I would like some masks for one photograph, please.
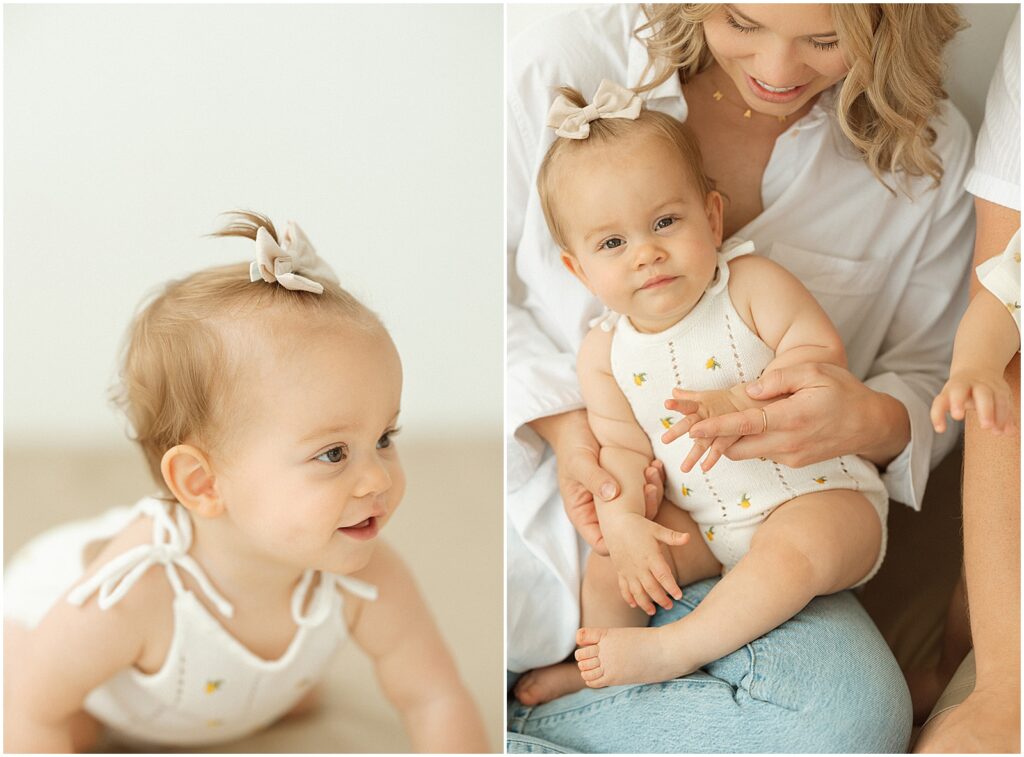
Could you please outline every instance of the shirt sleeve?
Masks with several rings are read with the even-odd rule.
[[[865,383],[874,390],[892,395],[907,407],[911,428],[911,442],[887,467],[881,476],[891,498],[919,510],[930,470],[953,448],[959,435],[959,424],[950,424],[942,435],[934,431],[929,414],[931,403],[947,379],[952,352],[952,337],[966,307],[974,233],[973,201],[962,189],[969,159],[971,137],[969,128],[960,113],[947,105],[944,124],[935,147],[942,159],[944,173],[940,187],[932,191],[934,209],[917,264]]]
[[[541,460],[545,442],[526,425],[529,421],[584,407],[575,372],[575,355],[557,345],[542,328],[526,304],[526,288],[516,273],[516,261],[521,246],[536,242],[523,236],[525,217],[534,182],[533,158],[540,138],[536,131],[543,125],[539,114],[531,114],[516,90],[516,81],[510,80],[507,87],[507,220],[506,239],[508,264],[507,275],[507,323],[506,372],[507,486],[511,493],[527,482]]]
[[[1020,15],[1019,10],[1010,27],[1001,57],[994,72],[987,95],[984,120],[979,133],[975,155],[975,164],[967,177],[965,188],[974,196],[1017,211],[1021,210],[1020,173]]]

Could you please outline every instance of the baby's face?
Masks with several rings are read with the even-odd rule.
[[[254,553],[294,567],[311,568],[343,574],[361,569],[369,561],[377,536],[401,501],[406,482],[393,437],[398,420],[402,382],[401,362],[391,340],[382,329],[363,331],[342,321],[334,326],[296,324],[294,330],[275,322],[275,334],[259,338],[256,344],[267,345],[245,370],[253,384],[239,387],[241,405],[249,417],[240,426],[239,437],[229,440],[230,455],[216,467],[216,484],[228,514]]]
[[[716,251],[722,240],[721,201],[716,192],[704,197],[695,185],[685,161],[666,139],[647,135],[628,145],[619,144],[595,146],[564,169],[559,179],[556,207],[570,249],[563,252],[563,262],[608,308],[627,316],[640,331],[656,332],[672,326],[693,308],[710,282],[716,268]]]

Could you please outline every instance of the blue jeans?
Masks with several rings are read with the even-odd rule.
[[[714,753],[903,752],[908,746],[912,720],[911,700],[900,668],[879,632],[851,591],[817,598],[791,620],[750,644],[686,677],[655,684],[586,689],[536,707],[525,707],[510,696],[508,712],[507,752],[512,753]],[[716,583],[717,577],[684,588],[684,598],[669,611],[659,610],[650,625],[673,623],[690,612]]]

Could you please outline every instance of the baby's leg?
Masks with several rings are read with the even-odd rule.
[[[710,661],[721,658],[793,617],[815,596],[833,593],[851,586],[868,574],[878,558],[883,528],[874,507],[858,492],[837,490],[801,496],[777,508],[755,532],[748,554],[712,589],[698,607],[677,623],[652,629],[582,629],[578,637],[577,660],[597,660],[583,676],[590,687],[664,681],[689,673]]]
[[[589,556],[581,587],[581,621],[583,625],[596,624],[612,627],[645,627],[649,618],[642,609],[629,607],[621,596],[618,584],[618,575],[610,558],[591,552]],[[581,689],[585,686],[576,662],[565,661],[526,672],[515,684],[514,692],[518,700],[527,706],[536,706]]]

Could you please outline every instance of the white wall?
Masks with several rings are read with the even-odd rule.
[[[472,431],[497,434],[501,423],[502,353],[502,10],[500,6],[156,5],[76,6],[8,5],[4,7],[4,416],[6,442],[122,439],[122,423],[104,400],[123,333],[140,298],[160,282],[214,264],[246,259],[251,245],[243,240],[204,240],[221,211],[242,207],[297,221],[350,290],[382,315],[403,355],[406,379],[402,420],[408,435],[452,436]]]
[[[967,118],[976,134],[982,119],[988,84],[1004,42],[1009,24],[1020,5],[1016,3],[990,4],[963,3],[958,6],[971,26],[956,37],[948,50],[947,92]],[[512,40],[532,24],[540,22],[545,18],[556,13],[588,7],[593,4],[515,4],[508,7],[506,20],[508,40]]]

